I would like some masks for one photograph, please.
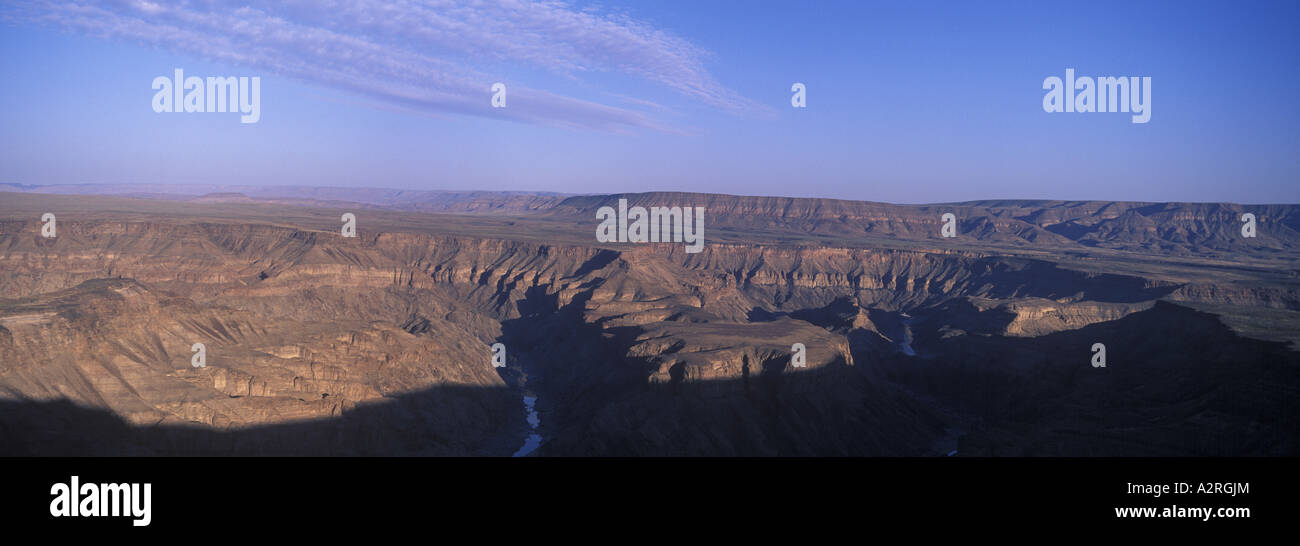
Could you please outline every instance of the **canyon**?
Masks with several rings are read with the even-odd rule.
[[[1023,456],[1300,455],[1300,205],[1007,200],[925,205],[667,192],[605,195],[217,187],[0,185],[0,453],[8,455],[356,455],[511,456],[530,439],[529,456]],[[624,200],[631,207],[700,207],[709,226],[698,253],[679,243],[598,242],[598,211]],[[1257,237],[1242,238],[1239,218],[1248,211],[1258,219]],[[357,237],[340,236],[340,214],[355,213]],[[40,236],[44,212],[58,216],[57,238]],[[943,213],[957,216],[958,237],[940,237]],[[1107,367],[1090,366],[1094,342],[1107,347]],[[806,368],[789,365],[794,343],[807,347]],[[206,344],[206,367],[191,366],[191,345]],[[494,342],[509,348],[505,368],[491,365]]]

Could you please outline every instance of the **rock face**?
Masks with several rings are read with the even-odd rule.
[[[954,213],[960,237],[1018,247],[1100,248],[1179,255],[1219,256],[1246,255],[1263,256],[1279,251],[1294,252],[1300,249],[1300,208],[1295,205],[1249,205],[1206,203],[1157,203],[1077,201],[987,201],[926,205],[905,205],[824,199],[740,196],[668,192],[576,197],[565,198],[546,213],[557,216],[591,218],[597,209],[625,197],[629,206],[704,206],[712,226],[780,238],[800,234],[826,235],[835,237],[876,235],[898,240],[939,241],[943,213]],[[1253,239],[1241,238],[1242,214],[1253,213],[1260,228]]]
[[[0,445],[6,454],[359,454],[510,455],[523,439],[522,387],[535,394],[542,421],[540,455],[941,455],[946,453],[1004,455],[1296,455],[1299,429],[1290,401],[1300,392],[1300,279],[1296,279],[1297,207],[1066,202],[989,202],[926,206],[689,194],[571,197],[476,194],[439,201],[475,214],[431,215],[358,192],[310,194],[311,207],[293,208],[251,192],[175,201],[0,193]],[[597,244],[594,210],[621,197],[641,206],[703,205],[708,213],[705,250],[691,255],[678,244]],[[344,197],[367,206],[357,238],[340,237],[334,206]],[[1234,238],[1239,212],[1248,208],[1261,219],[1259,244]],[[943,211],[962,218],[958,241],[936,236]],[[33,210],[58,213],[58,237],[45,239]],[[1093,343],[1105,343],[1110,363],[1103,369],[1090,366]],[[507,367],[493,367],[491,344],[507,347]],[[791,365],[794,344],[806,347],[806,366]],[[194,343],[204,344],[205,367],[192,366]]]
[[[481,386],[481,395],[468,390],[453,401],[431,396],[429,411],[440,405],[461,415],[443,428],[471,426],[481,429],[474,442],[488,442],[493,429],[501,426],[514,401],[502,395],[505,384],[490,370],[457,357],[481,349],[477,338],[446,321],[424,323],[418,336],[389,322],[344,314],[321,314],[314,321],[289,315],[270,316],[249,310],[157,294],[137,281],[124,278],[88,280],[73,288],[2,304],[0,356],[5,398],[27,400],[68,400],[84,406],[107,409],[131,426],[198,424],[217,430],[234,430],[270,423],[295,423],[334,419],[365,405],[448,386]],[[240,446],[239,453],[381,453],[377,445],[325,443],[324,437],[294,445]],[[228,446],[180,445],[160,447],[162,453],[203,453]],[[433,442],[426,446],[384,446],[396,453],[441,453]],[[191,344],[205,344],[206,367],[193,367]],[[438,418],[414,431],[432,441]],[[467,444],[447,453],[472,453],[481,447]],[[372,312],[395,302],[375,302]]]

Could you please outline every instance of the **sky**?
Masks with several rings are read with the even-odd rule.
[[[358,0],[37,2],[6,0],[0,9],[0,183],[45,184],[100,183],[299,185],[582,193],[682,191],[920,203],[992,199],[1067,199],[1300,203],[1300,2],[774,2],[746,0],[419,2]],[[1045,77],[1064,77],[1068,67],[1081,76],[1151,77],[1151,121],[1133,124],[1126,113],[1047,113],[1043,107]],[[188,77],[260,77],[260,120],[241,124],[239,114],[154,112],[152,81],[180,67]],[[806,108],[791,106],[793,83],[806,84]],[[506,84],[506,107],[493,108],[491,85]]]

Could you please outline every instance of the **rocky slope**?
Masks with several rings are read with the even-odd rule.
[[[511,454],[525,431],[519,391],[526,384],[543,414],[541,455],[918,455],[967,454],[1296,454],[1296,345],[1300,335],[1300,281],[1294,280],[1294,206],[1255,207],[1273,237],[1249,252],[1207,218],[1236,213],[1235,205],[1182,208],[1173,205],[995,202],[925,208],[835,201],[688,195],[629,195],[636,204],[708,206],[705,251],[689,255],[680,244],[600,244],[593,242],[594,210],[618,197],[574,197],[524,216],[368,213],[358,238],[339,236],[336,210],[269,208],[224,195],[169,208],[158,201],[0,194],[0,430],[7,453]],[[1189,227],[1119,238],[1056,228],[1071,222],[1095,226],[1134,213]],[[935,238],[939,208],[988,217],[963,229],[979,246]],[[59,210],[58,238],[44,239],[33,210]],[[1092,342],[1105,342],[1114,363],[1103,369],[1088,365]],[[500,341],[508,350],[507,367],[493,368],[490,346]],[[206,368],[191,366],[191,344],[206,344]],[[807,347],[806,368],[790,365],[795,342]]]
[[[838,200],[661,192],[616,195],[568,197],[547,211],[549,215],[590,218],[600,206],[611,206],[621,198],[628,199],[628,206],[703,206],[714,229],[752,233],[774,233],[789,237],[800,234],[847,236],[880,236],[892,239],[934,241],[939,239],[943,213],[955,214],[958,237],[1016,247],[1070,248],[1099,248],[1180,255],[1220,256],[1235,253],[1259,256],[1300,251],[1300,207],[1293,205],[1250,205],[1207,203],[1140,203],[1132,202],[996,201],[919,205],[906,205]],[[1241,216],[1248,212],[1256,216],[1257,230],[1254,238],[1241,237]]]

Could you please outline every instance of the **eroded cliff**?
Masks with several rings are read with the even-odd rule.
[[[896,206],[711,196],[708,210],[724,234],[695,255],[676,244],[615,245],[587,242],[594,221],[464,216],[393,217],[351,239],[315,226],[310,215],[299,226],[251,207],[242,218],[172,214],[143,218],[83,203],[61,218],[58,237],[46,240],[27,211],[6,210],[0,233],[0,394],[7,402],[3,427],[10,453],[511,454],[525,429],[518,390],[525,380],[544,415],[542,455],[941,455],[949,452],[999,454],[1294,454],[1296,422],[1288,402],[1296,392],[1296,325],[1300,295],[1293,273],[1268,256],[1237,265],[1215,261],[1199,266],[1178,256],[1115,258],[1124,245],[1052,259],[1032,246],[1093,240],[1052,227],[1133,213],[1172,214],[1166,208],[1057,204],[988,220],[988,229],[1018,238],[1006,251],[926,240],[932,210],[894,214]],[[748,223],[765,234],[783,230],[844,237],[843,246],[804,240],[735,241]],[[846,236],[846,224],[907,243],[874,246]],[[1088,365],[1091,344],[1106,341],[1117,364],[1099,370]],[[567,199],[547,214],[583,213],[594,197]],[[493,367],[491,344],[507,346],[507,368]],[[206,346],[206,367],[191,366],[193,343]],[[1269,329],[1249,320],[1262,309],[1277,317]],[[806,346],[806,365],[792,366],[793,345]],[[1223,308],[1216,314],[1196,313],[1185,306]],[[1194,209],[1191,223],[1215,211]]]

